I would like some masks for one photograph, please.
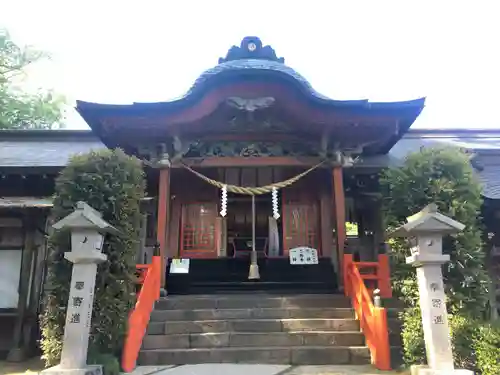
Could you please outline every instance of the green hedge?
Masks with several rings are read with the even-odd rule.
[[[430,203],[435,203],[442,214],[449,216],[465,225],[465,229],[456,235],[446,236],[443,240],[443,251],[450,255],[451,261],[443,266],[443,273],[447,298],[447,305],[450,313],[467,313],[477,318],[484,317],[485,309],[489,299],[488,288],[490,281],[485,268],[485,254],[481,237],[482,233],[481,210],[482,204],[481,187],[474,174],[469,155],[456,148],[442,147],[444,148],[426,148],[419,152],[410,154],[401,168],[392,168],[385,171],[380,180],[384,198],[384,213],[387,229],[393,229],[406,222],[406,218],[418,212]],[[405,259],[410,253],[411,244],[405,239],[399,238],[390,240],[391,250],[393,288],[396,295],[404,300],[408,306],[416,306],[418,301],[418,290],[416,282],[416,273],[413,267],[406,265]]]
[[[500,374],[500,325],[498,322],[493,324],[485,324],[477,326],[474,337],[474,347],[477,364],[477,368],[481,371],[482,375],[489,375]]]
[[[489,375],[500,375],[500,326],[473,319],[460,315],[450,315],[449,322],[453,348],[454,361],[456,368],[473,370],[476,374]],[[404,361],[407,366],[426,363],[425,346],[420,312],[419,308],[410,308],[402,314],[403,328],[402,336],[404,351]]]
[[[107,261],[99,265],[97,274],[88,363],[94,363],[107,354],[110,364],[109,356],[119,357],[123,343],[128,315],[135,301],[134,276],[141,218],[140,201],[145,196],[145,179],[140,161],[133,157],[128,156],[121,150],[102,150],[73,158],[57,179],[54,206],[52,214],[56,221],[64,217],[73,211],[78,201],[84,201],[103,214],[103,218],[120,231],[119,236],[107,236],[103,250],[108,257]],[[41,317],[42,335],[41,346],[47,366],[59,363],[67,305],[71,272],[71,264],[63,258],[63,253],[70,250],[69,233],[57,232],[49,238],[49,249],[50,255],[44,313]]]
[[[403,357],[404,363],[408,366],[414,364],[422,364],[426,362],[425,344],[423,336],[423,331],[420,308],[409,308],[402,313],[400,318],[402,322],[402,329],[401,334],[403,346]]]

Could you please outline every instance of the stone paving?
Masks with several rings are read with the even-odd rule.
[[[389,372],[376,370],[371,366],[343,366],[339,365],[323,366],[299,366],[277,365],[239,364],[201,364],[199,365],[193,365],[173,366],[159,367],[149,366],[139,367],[130,375],[236,375],[314,375],[365,375],[396,374],[405,375],[407,374],[394,371]]]
[[[304,366],[241,364],[202,364],[198,365],[168,366],[140,366],[129,375],[236,375],[339,375],[368,375],[393,374],[405,375],[410,374],[393,371],[386,372],[375,370],[370,366]],[[19,375],[23,374],[36,375],[43,367],[43,363],[39,360],[31,360],[21,364],[17,364],[0,361],[0,375]]]
[[[37,373],[44,368],[43,362],[39,358],[35,358],[26,361],[22,363],[13,363],[0,360],[0,375],[9,375],[28,374],[33,375]]]

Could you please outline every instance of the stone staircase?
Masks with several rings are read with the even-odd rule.
[[[261,292],[241,295],[218,295],[172,296],[159,300],[152,315],[138,360],[138,365],[188,364],[206,363],[313,364],[370,364],[370,354],[348,299],[341,295],[326,294],[284,296],[268,295]]]

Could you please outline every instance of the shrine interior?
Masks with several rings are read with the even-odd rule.
[[[252,249],[253,227],[255,221],[255,245],[258,256],[270,256],[271,254],[280,255],[283,251],[278,233],[281,233],[281,227],[280,222],[272,218],[272,208],[270,198],[265,196],[261,197],[259,196],[255,197],[255,220],[253,220],[252,197],[233,194],[229,194],[228,199],[228,206],[229,208],[226,219],[227,231],[227,256],[232,257],[245,256],[249,256]],[[269,244],[270,232],[275,232],[277,236],[277,248]]]

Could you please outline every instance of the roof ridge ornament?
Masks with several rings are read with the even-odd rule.
[[[219,58],[218,64],[226,62],[235,60],[248,59],[256,59],[273,61],[281,63],[285,61],[283,57],[278,58],[274,49],[269,45],[264,46],[259,38],[255,36],[248,36],[243,38],[239,47],[237,46],[232,46],[228,51],[225,58]]]

